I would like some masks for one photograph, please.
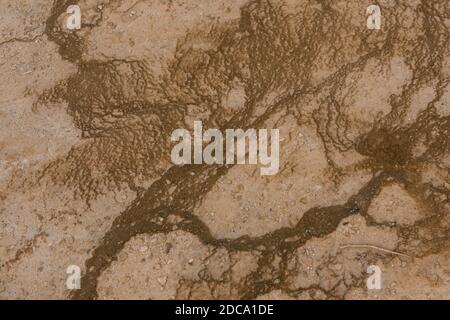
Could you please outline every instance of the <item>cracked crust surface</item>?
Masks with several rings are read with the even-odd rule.
[[[0,75],[0,297],[6,299],[394,299],[450,299],[450,3],[446,0],[424,1],[378,1],[382,11],[382,30],[374,31],[366,28],[366,9],[371,1],[255,0],[240,1],[206,0],[153,1],[103,0],[36,0],[32,2],[5,0],[0,3]],[[176,128],[192,128],[193,120],[202,120],[205,128],[280,128],[280,171],[274,176],[260,177],[253,166],[172,165],[170,134]],[[63,28],[68,5],[80,5],[83,24],[80,31],[71,32]],[[75,264],[82,268],[81,290],[69,291],[66,287],[66,267]],[[382,289],[367,290],[367,266],[378,265],[382,271]]]

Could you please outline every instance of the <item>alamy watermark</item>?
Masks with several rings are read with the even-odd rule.
[[[371,290],[380,290],[381,288],[381,269],[379,266],[375,265],[369,265],[367,268],[367,273],[372,275],[367,278],[366,284],[368,289]]]
[[[367,28],[371,30],[380,30],[381,28],[381,10],[379,6],[377,5],[369,5],[367,9],[368,18],[367,19]]]
[[[69,15],[66,21],[66,25],[67,29],[72,30],[76,30],[81,29],[81,10],[79,6],[77,5],[70,5],[67,9],[66,11]]]
[[[187,129],[177,129],[172,132],[171,138],[172,142],[178,142],[173,148],[171,154],[171,159],[173,163],[177,165],[192,164],[249,164],[254,165],[261,164],[260,175],[273,175],[277,173],[279,169],[279,129],[270,129],[270,137],[267,129],[248,129],[245,131],[242,129],[225,129],[225,137],[220,129],[209,129],[203,132],[203,125],[201,121],[194,121],[194,127],[193,138]],[[205,147],[203,148],[204,143],[206,143]]]
[[[81,8],[77,5],[70,5],[65,12],[69,15],[66,21],[66,25],[67,29],[72,30],[77,30],[81,29]],[[369,5],[366,10],[367,16],[368,14],[367,21],[367,28],[371,30],[381,30],[381,8],[377,5]]]
[[[75,265],[71,265],[67,267],[66,272],[68,276],[66,280],[66,286],[68,290],[79,290],[81,287],[81,269],[79,266]]]

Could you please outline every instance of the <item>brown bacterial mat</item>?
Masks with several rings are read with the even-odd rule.
[[[218,0],[133,0],[32,1],[2,0],[0,4],[0,169],[0,299],[450,299],[450,2],[446,0],[422,1],[374,1],[381,9],[381,29],[367,28],[369,1],[313,0],[230,1]],[[194,121],[202,121],[204,131],[210,129],[279,130],[279,170],[274,175],[260,175],[261,164],[208,163],[177,165],[173,163],[171,134],[179,128],[193,132]],[[81,13],[81,29],[67,30],[68,6],[77,4]],[[374,265],[381,274],[381,285],[375,289],[367,283]],[[70,287],[69,265],[80,270],[79,288]]]

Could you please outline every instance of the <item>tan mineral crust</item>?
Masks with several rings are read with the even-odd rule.
[[[378,0],[382,16],[381,30],[367,29],[367,8],[372,1],[256,0],[79,0],[1,0],[0,14],[0,299],[450,299],[450,1]],[[199,164],[173,165],[171,133],[178,128],[192,130],[194,121],[202,121],[204,129],[280,129],[279,170],[275,175],[260,175],[260,164]],[[77,3],[81,13],[81,29],[69,30],[66,26],[68,5]],[[80,289],[73,290],[67,284],[69,266],[78,266],[81,271]],[[381,270],[381,287],[369,288],[367,284],[373,265]]]

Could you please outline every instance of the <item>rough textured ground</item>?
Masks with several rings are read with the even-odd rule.
[[[115,298],[162,299],[408,299],[450,299],[450,2],[446,0],[378,0],[382,13],[382,30],[367,30],[366,9],[370,1],[292,0],[279,1],[169,0],[146,1],[140,0],[1,0],[0,11],[0,299],[111,299]],[[261,177],[254,166],[172,166],[170,135],[175,128],[191,128],[194,120],[202,120],[206,128],[280,128],[280,170],[277,175]],[[76,3],[82,8],[82,29],[75,32],[65,29],[66,7]],[[66,287],[66,267],[78,264],[82,269],[81,290],[69,291]],[[382,289],[367,290],[367,266],[376,265],[382,269]]]

